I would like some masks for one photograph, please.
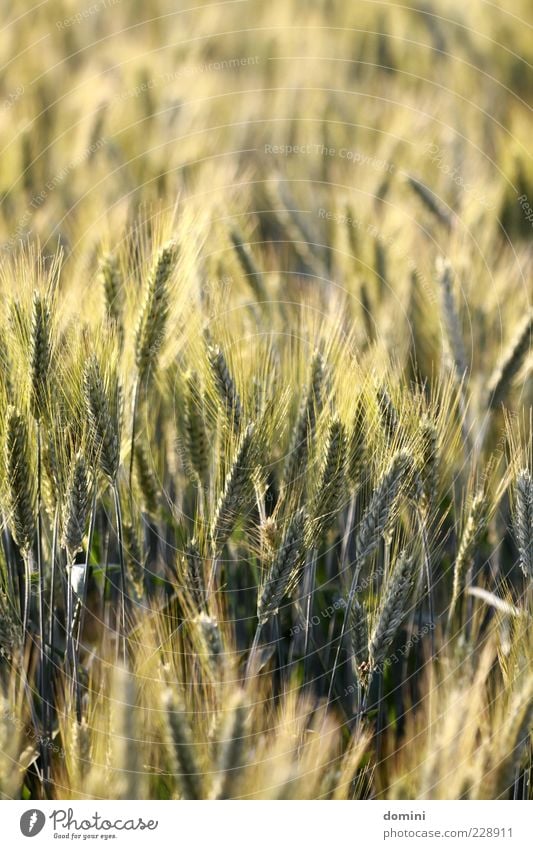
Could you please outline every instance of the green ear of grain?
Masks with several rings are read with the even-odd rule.
[[[399,627],[406,614],[406,604],[413,581],[413,559],[402,552],[398,558],[383,593],[383,598],[377,613],[375,625],[369,641],[369,661],[371,671],[376,669],[386,658]]]

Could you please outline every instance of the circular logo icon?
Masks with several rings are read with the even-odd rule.
[[[23,835],[27,837],[33,837],[40,833],[44,826],[46,821],[46,817],[42,811],[35,809],[31,809],[22,814],[20,821],[20,829]]]

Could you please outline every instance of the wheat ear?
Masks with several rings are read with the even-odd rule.
[[[473,559],[478,541],[485,528],[487,519],[486,510],[486,498],[483,490],[479,490],[475,495],[471,504],[466,524],[464,528],[454,566],[453,588],[449,614],[449,619],[451,619],[460,594],[463,588],[465,575]]]
[[[211,535],[215,549],[219,550],[225,543],[233,531],[239,512],[251,489],[251,479],[255,454],[254,445],[254,424],[249,424],[240,439],[233,462],[224,482],[224,488],[218,501],[213,520]]]
[[[238,431],[240,428],[242,417],[242,407],[239,395],[236,388],[235,383],[230,373],[226,359],[221,349],[217,346],[208,346],[208,357],[211,369],[213,374],[219,400],[222,406],[234,428]]]
[[[522,469],[517,476],[515,488],[516,495],[515,524],[521,567],[527,582],[533,582],[533,483],[531,475],[528,469]]]
[[[440,257],[437,262],[437,272],[441,289],[442,299],[442,309],[446,333],[451,354],[458,379],[462,380],[467,370],[467,362],[459,319],[452,287],[452,271],[450,263]]]
[[[46,409],[47,386],[50,367],[51,353],[50,330],[50,312],[46,302],[39,293],[35,293],[33,300],[30,341],[31,405],[32,412],[36,420],[40,420]]]
[[[68,551],[71,561],[81,548],[88,515],[89,497],[87,469],[83,454],[78,452],[71,465],[66,499],[63,514],[63,530],[61,542],[62,546]]]
[[[163,343],[169,308],[169,294],[168,283],[176,262],[177,254],[177,247],[175,241],[170,241],[158,251],[147,285],[145,297],[137,325],[135,337],[135,360],[141,382],[156,365],[159,351]]]
[[[182,798],[192,800],[198,800],[203,798],[203,792],[202,777],[195,757],[193,737],[188,717],[183,705],[176,695],[168,691],[164,697],[164,704],[168,727],[168,747],[174,772],[179,782]]]
[[[257,611],[258,621],[260,626],[264,625],[277,611],[280,603],[284,596],[295,583],[302,563],[305,520],[305,513],[301,508],[294,515],[289,523],[279,547],[270,566],[266,579],[259,593]]]
[[[489,379],[487,391],[488,395],[488,406],[492,409],[497,408],[506,398],[513,379],[520,369],[531,347],[531,336],[533,328],[533,314],[529,314],[523,325],[517,333],[504,357]]]
[[[406,603],[413,580],[413,558],[402,552],[399,557],[385,588],[383,598],[377,614],[376,621],[369,643],[369,664],[371,673],[381,664],[386,657],[398,629],[406,613]]]
[[[243,696],[239,693],[236,697],[230,713],[222,727],[220,752],[218,760],[218,768],[219,774],[216,798],[222,800],[234,798],[237,792],[239,780],[245,765],[246,743],[246,729],[249,710],[243,700]]]
[[[339,418],[335,416],[329,428],[314,499],[312,514],[315,518],[314,535],[319,536],[327,532],[330,528],[340,507],[346,481],[347,437],[345,428]]]
[[[99,462],[102,470],[113,483],[115,481],[119,464],[119,444],[118,425],[110,410],[110,405],[105,390],[98,363],[96,357],[92,356],[85,367],[83,384],[85,404]]]
[[[297,477],[302,475],[307,463],[309,447],[309,443],[315,431],[317,415],[323,404],[322,393],[324,378],[324,362],[320,353],[316,350],[311,365],[310,384],[299,411],[298,418],[292,436],[289,450],[283,474],[283,486],[287,487],[294,483]]]

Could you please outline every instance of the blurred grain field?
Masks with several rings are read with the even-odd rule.
[[[531,799],[533,549],[531,236],[533,224],[533,168],[530,148],[533,46],[528,2],[421,2],[246,0],[206,3],[47,0],[13,7],[2,22],[0,86],[0,521],[0,793],[4,799]]]

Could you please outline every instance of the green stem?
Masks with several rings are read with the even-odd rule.
[[[115,481],[113,485],[113,490],[114,502],[117,526],[117,533],[119,554],[119,558],[121,581],[121,620],[120,629],[122,638],[123,660],[125,665],[126,661],[126,594],[127,590],[126,581],[126,575],[124,557],[122,512],[121,509],[118,487]]]

